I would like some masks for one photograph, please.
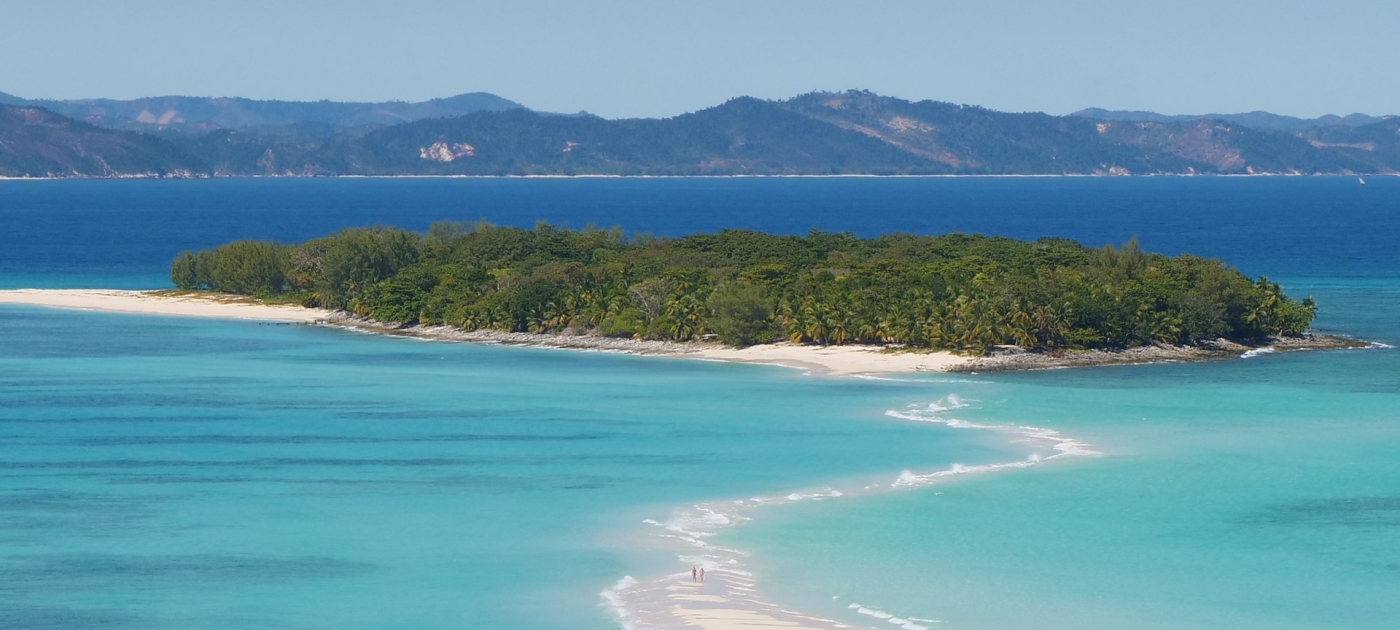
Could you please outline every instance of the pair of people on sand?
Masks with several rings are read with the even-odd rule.
[[[703,582],[705,574],[705,569],[702,567],[692,567],[692,581],[696,581]]]

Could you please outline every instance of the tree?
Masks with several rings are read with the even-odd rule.
[[[177,288],[188,290],[200,288],[199,278],[196,267],[196,256],[191,252],[186,250],[172,261],[171,270],[171,281]]]
[[[933,236],[893,234],[871,239],[817,231],[804,237],[735,230],[677,238],[626,236],[620,229],[574,231],[541,224],[530,230],[482,223],[437,223],[423,235],[390,227],[353,228],[293,246],[263,241],[241,241],[177,256],[171,263],[171,280],[177,287],[276,297],[312,306],[345,309],[386,321],[453,324],[460,327],[540,332],[580,329],[615,336],[688,340],[711,332],[739,346],[785,337],[795,342],[897,344],[981,353],[1003,343],[1036,349],[1128,347],[1153,343],[1196,343],[1216,337],[1251,342],[1272,335],[1297,335],[1307,330],[1317,312],[1315,302],[1291,300],[1277,284],[1262,278],[1255,282],[1218,260],[1144,253],[1134,239],[1121,246],[1093,249],[1059,238],[1030,242],[968,234]]]
[[[773,337],[773,301],[762,286],[743,282],[733,282],[719,288],[710,295],[705,304],[711,312],[708,326],[723,342],[737,346],[746,346],[770,341]]]

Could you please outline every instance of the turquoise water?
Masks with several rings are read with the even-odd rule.
[[[998,461],[1019,450],[984,435],[932,430],[882,416],[889,399],[947,395],[939,385],[813,378],[785,368],[562,351],[423,342],[323,328],[2,307],[0,319],[0,628],[445,628],[606,628],[615,626],[598,594],[622,576],[672,569],[674,554],[638,546],[645,518],[665,516],[678,502],[789,489],[951,460]]]
[[[816,613],[851,622],[879,611],[931,628],[1394,628],[1400,607],[1400,464],[1400,352],[1377,349],[1263,355],[1239,361],[1003,374],[960,385],[958,392],[970,406],[947,414],[983,424],[1026,423],[1048,426],[1090,443],[1105,454],[1028,469],[965,476],[937,487],[829,503],[795,505],[723,536],[719,542],[754,550],[771,595]],[[1335,307],[1322,323],[1394,343],[1393,314],[1400,303],[1400,284],[1334,281],[1292,281]]]
[[[428,628],[618,628],[615,612],[601,595],[626,575],[643,580],[690,567],[646,520],[665,522],[700,507],[750,499],[740,525],[719,529],[712,543],[740,549],[764,599],[862,628],[1009,628],[1394,628],[1400,606],[1400,352],[1393,349],[1262,354],[1245,360],[968,376],[911,375],[901,380],[829,379],[778,367],[417,341],[318,328],[0,306],[0,629]],[[1400,346],[1395,315],[1400,307],[1400,180],[1290,179],[423,181],[20,182],[0,186],[0,286],[160,286],[170,252],[244,236],[297,239],[349,225],[477,218],[527,225],[538,218],[676,233],[734,225],[797,233],[811,227],[860,231],[961,229],[1018,236],[1056,234],[1096,243],[1139,235],[1148,248],[1222,255],[1323,304],[1318,327]],[[1100,455],[1049,459],[1048,442],[992,427],[1039,426],[1091,445]],[[929,485],[885,492],[894,480],[955,469],[971,472],[938,477]],[[753,502],[750,498],[821,495],[828,486],[855,490],[817,500]],[[977,472],[979,466],[1033,461],[1036,465]]]

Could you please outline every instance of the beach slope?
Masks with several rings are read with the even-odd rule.
[[[60,308],[145,314],[305,323],[312,323],[324,320],[330,315],[330,311],[287,305],[265,304],[252,299],[239,296],[215,296],[199,294],[183,294],[175,292],[97,289],[17,289],[13,290],[0,290],[0,303],[21,304]]]
[[[543,334],[479,330],[469,331],[447,326],[404,326],[355,316],[351,313],[283,304],[270,304],[245,296],[186,291],[145,291],[102,289],[0,289],[0,304],[21,304],[59,308],[190,317],[203,317],[336,326],[383,334],[436,340],[616,352],[645,355],[778,365],[830,376],[923,372],[984,372],[1222,359],[1280,350],[1365,348],[1376,345],[1348,337],[1307,333],[1297,338],[1275,338],[1251,347],[1218,339],[1195,346],[1146,346],[1120,350],[1084,350],[1049,353],[999,351],[988,357],[970,357],[943,351],[912,350],[864,345],[822,345],[782,342],[738,348],[712,342],[676,342],[610,337],[588,334]]]
[[[621,352],[723,361],[773,364],[837,376],[860,374],[948,370],[970,359],[946,352],[885,352],[869,346],[818,346],[784,343],[735,348],[713,343],[679,343],[578,335],[512,333],[488,330],[468,331],[442,326],[394,326],[340,312],[282,304],[267,304],[248,297],[190,292],[95,289],[0,289],[0,303],[21,304],[59,308],[160,315],[237,319],[341,326],[374,332],[429,339]]]

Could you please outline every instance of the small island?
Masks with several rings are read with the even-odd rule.
[[[1266,278],[1250,279],[1218,259],[1145,253],[1136,241],[1094,249],[1060,237],[1032,241],[956,233],[934,236],[891,234],[870,238],[814,230],[805,237],[736,230],[671,238],[627,234],[619,228],[570,230],[542,223],[532,230],[481,223],[439,222],[422,234],[392,227],[353,228],[298,244],[248,240],[179,255],[171,265],[172,282],[181,290],[249,296],[268,303],[290,303],[332,311],[333,323],[386,332],[443,338],[626,350],[643,353],[686,353],[689,346],[858,346],[890,353],[950,352],[966,359],[930,369],[989,370],[1237,356],[1256,348],[1359,347],[1356,340],[1307,333],[1317,307],[1311,298],[1295,300]]]

